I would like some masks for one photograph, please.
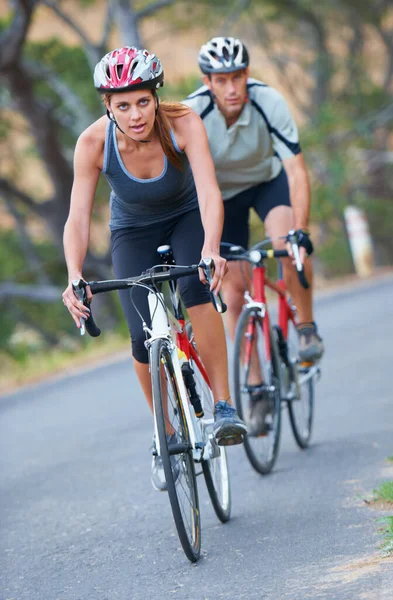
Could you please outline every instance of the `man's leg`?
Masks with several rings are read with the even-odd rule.
[[[305,361],[311,361],[319,359],[322,356],[324,349],[322,341],[318,334],[313,317],[312,272],[312,267],[310,259],[306,259],[304,266],[305,274],[310,286],[308,289],[303,288],[299,281],[295,265],[292,264],[292,259],[282,259],[284,281],[295,305],[297,309],[299,326],[298,330],[300,335],[299,346],[299,354],[301,359]],[[285,206],[276,206],[269,211],[265,220],[265,227],[269,236],[273,241],[274,249],[281,249],[285,248],[285,239],[277,239],[286,235],[293,226],[293,215],[292,208]]]
[[[304,267],[306,276],[310,284],[308,289],[303,288],[300,283],[297,274],[296,267],[292,263],[291,259],[282,259],[284,281],[298,310],[298,319],[300,323],[313,321],[312,296],[312,268],[310,259],[306,259]],[[291,207],[285,206],[275,206],[268,214],[265,220],[265,226],[267,234],[273,241],[273,245],[275,249],[285,249],[286,244],[285,239],[277,239],[287,235],[289,230],[293,227],[293,212]]]
[[[244,294],[247,288],[251,291],[251,270],[248,263],[240,261],[228,262],[228,272],[223,281],[222,287],[224,298],[228,308],[225,317],[225,323],[231,340],[234,341],[236,327],[244,302]]]
[[[223,281],[222,287],[224,298],[228,308],[225,317],[225,324],[232,342],[234,340],[236,325],[241,312],[244,301],[244,294],[246,289],[250,289],[251,281],[251,271],[250,267],[246,262],[238,261],[228,262],[228,272]],[[246,249],[248,248],[249,234],[249,211],[255,195],[255,187],[243,192],[224,202],[224,209],[225,215],[222,241],[227,244],[239,245]],[[221,254],[225,255],[226,246],[223,246]]]

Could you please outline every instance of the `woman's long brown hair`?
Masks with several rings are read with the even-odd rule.
[[[182,169],[182,164],[173,143],[170,132],[171,128],[171,120],[177,118],[181,117],[191,112],[189,107],[178,102],[173,102],[163,101],[159,103],[159,107],[156,116],[154,127],[164,152],[167,157],[174,166],[180,170]],[[103,100],[109,104],[113,94],[108,93],[103,95]],[[157,99],[155,92],[152,92],[154,98]]]
[[[160,103],[155,122],[155,129],[157,133],[164,152],[168,158],[177,169],[182,169],[182,164],[175,148],[170,134],[171,120],[177,118],[181,117],[191,112],[190,108],[178,102],[172,102],[164,101]]]

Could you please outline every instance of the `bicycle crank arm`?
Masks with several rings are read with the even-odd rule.
[[[317,363],[311,367],[304,368],[304,369],[300,368],[299,371],[299,386],[301,386],[308,382],[310,379],[316,376],[320,376],[320,371],[321,373],[320,367]]]

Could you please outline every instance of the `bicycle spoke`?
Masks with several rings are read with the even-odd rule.
[[[217,449],[217,456],[210,457],[205,454],[202,463],[202,469],[211,501],[216,514],[220,521],[224,523],[229,520],[231,511],[231,499],[226,449],[222,447]],[[191,359],[190,365],[194,373],[193,377],[196,385],[196,389],[202,404],[204,415],[200,420],[201,427],[205,433],[206,442],[212,433],[212,427],[214,419],[214,404],[212,391],[198,365],[197,362]],[[193,338],[191,324],[187,324],[187,331],[188,337],[192,342],[193,348],[197,351]],[[205,446],[205,453],[208,451]]]
[[[236,331],[234,355],[234,386],[236,403],[239,414],[249,425],[252,433],[246,436],[244,443],[245,450],[252,466],[261,474],[266,474],[270,472],[277,458],[279,445],[281,421],[280,394],[278,375],[277,349],[270,331],[267,340],[263,319],[254,308],[244,309],[239,319]],[[270,358],[266,352],[270,346]]]
[[[173,516],[182,546],[188,558],[193,562],[198,560],[200,552],[200,523],[199,506],[192,451],[189,443],[187,426],[184,420],[183,410],[170,354],[165,340],[158,339],[152,344],[151,357],[152,386],[154,406],[161,453]],[[176,443],[183,443],[189,445],[189,450],[178,455],[170,453],[171,442],[168,443],[168,435],[173,435],[174,432],[176,436]]]
[[[291,385],[292,399],[288,401],[289,416],[292,429],[296,442],[301,449],[306,449],[311,438],[314,408],[314,378],[318,369],[315,365],[305,369],[301,367],[298,358],[298,335],[294,324],[291,322],[288,329],[288,339],[287,343],[288,353],[288,358],[291,365]]]

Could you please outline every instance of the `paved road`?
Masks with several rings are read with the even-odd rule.
[[[290,435],[286,415],[280,456],[273,474],[263,479],[255,473],[247,462],[242,448],[230,448],[233,501],[233,519],[226,525],[219,524],[201,485],[203,558],[196,566],[190,565],[182,552],[174,528],[166,495],[152,491],[149,479],[151,420],[127,361],[0,398],[0,467],[1,479],[0,600],[182,600],[243,599],[252,600],[355,599],[384,600],[393,597],[393,560],[379,558],[378,511],[367,507],[361,499],[385,478],[393,476],[385,457],[393,454],[393,401],[392,386],[393,356],[393,278],[360,291],[322,298],[317,301],[317,315],[327,346],[323,377],[318,385],[315,430],[312,448],[305,452],[298,451]]]

